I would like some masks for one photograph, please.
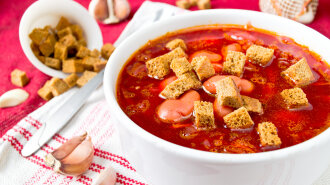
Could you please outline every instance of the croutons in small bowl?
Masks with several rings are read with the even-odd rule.
[[[75,38],[79,44],[84,45],[90,50],[101,49],[103,42],[101,31],[96,21],[88,12],[85,8],[75,1],[61,0],[44,0],[40,1],[37,1],[30,6],[25,12],[22,17],[19,28],[19,37],[22,48],[29,61],[37,68],[45,74],[55,77],[64,78],[70,74],[62,71],[60,66],[58,60],[54,59],[54,49],[56,41],[53,37],[42,36],[42,32],[51,30],[57,39],[58,41],[58,36],[63,36],[68,33],[64,30],[60,32],[56,29],[61,27],[59,23],[63,22],[63,18],[66,18],[71,25],[71,30]],[[35,33],[34,38],[36,42],[40,41],[39,45],[33,45],[30,34],[36,29],[40,28],[41,33]],[[77,34],[77,29],[82,30],[82,35]],[[48,65],[45,64],[45,57],[48,57]],[[37,52],[41,53],[39,57]],[[69,37],[67,41],[70,41]],[[49,49],[49,45],[52,47]]]

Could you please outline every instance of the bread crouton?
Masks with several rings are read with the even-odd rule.
[[[101,55],[100,51],[99,51],[96,49],[92,50],[89,54],[89,56],[97,58],[99,58]]]
[[[16,69],[11,72],[11,83],[14,85],[21,87],[25,86],[29,81],[29,79],[24,71],[18,70],[20,69]]]
[[[175,76],[179,76],[190,71],[192,71],[192,67],[188,60],[184,57],[180,57],[182,58],[177,58],[173,59],[170,65],[170,67],[174,72],[177,75]]]
[[[242,95],[243,105],[249,112],[254,112],[259,114],[263,114],[263,108],[261,102],[257,99]]]
[[[166,86],[164,90],[160,93],[161,96],[168,99],[175,99],[177,98],[186,91],[190,90],[191,89],[196,89],[201,87],[202,83],[197,79],[196,75],[192,72],[189,72],[179,76],[179,78]]]
[[[198,0],[197,3],[197,5],[200,10],[211,9],[211,0]]]
[[[228,51],[226,58],[226,60],[223,64],[223,72],[225,73],[234,75],[240,77],[243,75],[245,62],[246,62],[246,56],[243,54],[245,53],[234,51]]]
[[[224,121],[228,128],[233,129],[244,129],[251,128],[254,124],[254,123],[245,107],[242,107],[230,113],[223,117]]]
[[[98,72],[105,68],[105,67],[107,63],[108,62],[104,60],[100,60],[100,61],[93,64],[93,70],[96,72]]]
[[[60,60],[58,59],[53,58],[49,57],[46,57],[45,60],[45,65],[52,68],[60,70],[62,66],[62,64]]]
[[[283,90],[280,94],[287,108],[290,109],[298,108],[303,106],[307,106],[308,104],[308,100],[306,97],[306,95],[301,88],[299,88],[295,87],[297,88],[287,89]]]
[[[271,49],[257,45],[252,45],[247,49],[246,54],[247,59],[251,61],[253,63],[257,64],[261,66],[267,66],[272,59],[272,58],[274,54],[274,49]]]
[[[282,144],[281,140],[278,135],[276,126],[273,123],[269,122],[263,122],[258,124],[257,130],[259,134],[261,146],[266,147],[278,147]]]
[[[53,96],[57,96],[65,92],[69,89],[69,86],[61,79],[54,77],[50,80],[49,85],[51,88]]]
[[[54,58],[62,60],[65,60],[67,58],[68,54],[68,50],[67,46],[64,45],[58,42],[55,45]]]
[[[84,57],[82,61],[82,63],[85,69],[89,70],[93,70],[93,65],[98,62],[100,62],[100,59],[98,58],[87,56],[88,57]]]
[[[61,17],[57,25],[56,26],[56,30],[59,31],[71,25],[71,24],[67,18],[63,17]]]
[[[216,127],[215,123],[214,118],[213,104],[209,102],[203,101],[194,101],[194,111],[195,121],[194,125],[199,129],[205,130],[206,129],[212,129]]]
[[[193,58],[191,63],[199,79],[202,81],[214,75],[215,73],[215,71],[212,64],[211,63],[208,57],[204,56],[198,56],[200,57],[195,57]]]
[[[91,51],[89,49],[82,45],[79,45],[77,49],[76,57],[81,58],[83,58],[89,56]]]
[[[67,47],[69,48],[67,49],[72,49],[76,47],[77,43],[77,41],[75,37],[71,34],[67,35],[60,39],[59,42],[63,45]]]
[[[74,24],[70,26],[70,30],[71,29],[73,34],[77,40],[83,39],[84,38],[83,33],[83,31],[81,27],[77,24]]]
[[[115,49],[115,47],[110,43],[106,43],[108,44],[104,44],[101,49],[101,55],[104,59],[108,60]]]
[[[175,39],[171,41],[166,44],[166,48],[170,50],[172,50],[178,47],[180,47],[184,50],[187,50],[187,47],[184,41],[185,40],[179,39]]]
[[[177,0],[176,2],[176,6],[183,9],[189,9],[191,7],[191,3],[187,0]]]
[[[76,83],[78,87],[82,87],[83,86],[90,80],[98,74],[96,72],[88,71],[84,71],[83,75],[77,80],[77,83]]]
[[[46,82],[43,87],[38,90],[37,93],[41,98],[47,101],[48,101],[54,97],[52,93],[52,90],[49,84],[50,84],[50,80],[46,81]]]
[[[186,55],[184,51],[180,47],[173,50],[168,53],[152,59],[146,62],[146,66],[148,70],[148,74],[149,76],[157,79],[161,79],[165,76],[170,73],[170,63],[171,63],[173,59],[177,58],[186,57]]]
[[[62,38],[67,35],[72,34],[73,34],[73,33],[70,27],[67,27],[57,32],[57,34],[58,38]]]
[[[49,34],[49,32],[41,28],[36,28],[34,29],[33,29],[31,33],[30,32],[29,37],[32,41],[34,43],[39,46],[44,40],[46,40]]]
[[[243,106],[243,101],[240,94],[239,90],[236,85],[234,81],[229,77],[227,77],[217,82],[216,86],[217,92],[217,101],[219,101],[219,105],[225,106],[229,106],[234,108],[238,108]]]
[[[79,77],[76,73],[73,73],[71,74],[64,79],[64,81],[69,87],[70,88],[76,85],[76,83]]]
[[[71,59],[63,60],[62,69],[62,71],[65,73],[80,73],[84,71],[84,68],[81,62],[80,61],[80,60],[73,58],[69,58]]]
[[[53,34],[49,34],[47,38],[40,43],[39,48],[40,52],[44,55],[43,56],[47,57],[54,53],[56,41],[55,35]]]
[[[281,75],[285,80],[286,78],[287,82],[293,86],[301,87],[306,86],[313,82],[314,81],[314,77],[312,72],[305,58],[303,58],[295,64],[290,66],[290,67],[281,73]]]

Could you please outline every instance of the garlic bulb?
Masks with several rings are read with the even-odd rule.
[[[116,183],[117,176],[115,170],[110,166],[108,167],[100,173],[99,177],[96,180],[93,184],[94,185],[115,185]]]
[[[29,96],[29,95],[25,90],[21,89],[14,89],[9,91],[8,91],[1,95],[0,100],[0,108],[9,107],[17,106],[18,105],[24,102]]]
[[[88,170],[89,166],[91,165],[94,154],[94,150],[93,145],[89,136],[88,137],[86,132],[83,135],[74,137],[70,139],[61,146],[55,150],[51,153],[50,153],[45,156],[45,161],[46,165],[52,168],[56,172],[71,175],[79,175],[83,173]]]
[[[117,23],[125,19],[129,16],[131,8],[129,2],[126,0],[92,0],[89,5],[89,11],[92,16],[96,19],[101,22],[105,24],[110,24]]]

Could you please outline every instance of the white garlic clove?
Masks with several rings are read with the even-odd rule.
[[[96,180],[93,184],[94,185],[115,185],[116,183],[117,176],[115,170],[110,166],[108,167],[100,173],[99,177]]]
[[[96,19],[101,22],[105,24],[110,24],[117,23],[125,19],[129,16],[130,12],[131,9],[128,1],[126,0],[92,0],[89,5],[89,11],[92,16]]]
[[[29,95],[25,90],[19,89],[15,89],[8,91],[1,95],[0,100],[0,108],[11,107],[16,106],[24,102],[29,96]]]
[[[46,165],[51,167],[56,172],[71,175],[80,175],[86,171],[87,171],[91,164],[94,156],[94,148],[90,137],[86,133],[81,136],[76,137],[72,138],[62,145],[62,146],[50,153],[45,156],[45,161]]]

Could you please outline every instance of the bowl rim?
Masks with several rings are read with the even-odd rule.
[[[45,74],[50,75],[48,76],[63,78],[67,77],[70,73],[64,73],[63,71],[54,69],[49,67],[44,64],[35,56],[30,47],[31,40],[27,38],[26,32],[29,27],[25,25],[30,25],[33,20],[30,17],[35,15],[41,7],[44,8],[44,6],[49,7],[55,4],[64,7],[70,7],[71,12],[78,12],[88,18],[83,21],[87,24],[90,24],[91,30],[96,33],[93,37],[94,43],[93,45],[101,48],[103,42],[102,33],[96,21],[82,5],[75,1],[61,0],[38,0],[30,5],[25,11],[22,16],[20,21],[19,28],[19,38],[21,47],[25,55],[29,62],[33,64],[36,68]],[[54,11],[49,14],[55,15]],[[77,13],[69,13],[74,15]],[[87,34],[86,32],[85,30],[85,34]],[[52,6],[55,7],[57,6]]]
[[[162,25],[177,21],[181,21],[198,16],[209,16],[210,14],[214,14],[218,16],[224,13],[230,14],[243,13],[254,14],[254,16],[263,16],[267,18],[278,19],[286,22],[290,24],[296,24],[299,28],[301,25],[311,33],[328,40],[329,47],[330,45],[330,40],[328,39],[320,33],[300,23],[281,17],[256,11],[235,9],[215,9],[211,10],[196,11],[162,20],[140,29],[123,41],[116,49],[109,60],[105,70],[104,81],[104,86],[105,96],[109,106],[110,111],[114,113],[117,122],[120,117],[120,123],[128,130],[147,142],[162,150],[166,151],[178,156],[207,163],[235,164],[239,164],[262,163],[271,160],[278,160],[292,156],[296,156],[300,153],[309,151],[318,146],[326,143],[330,138],[330,129],[328,128],[318,135],[297,145],[271,151],[248,154],[236,154],[216,153],[189,148],[169,142],[146,131],[131,120],[121,109],[117,101],[116,92],[118,77],[127,61],[127,59],[121,66],[120,72],[117,74],[112,65],[116,65],[116,58],[123,52],[125,52],[125,47],[131,46],[133,38],[145,35],[145,32],[161,27]],[[112,78],[116,78],[114,84],[110,85]],[[156,38],[148,38],[149,41]],[[166,34],[165,31],[162,35]],[[134,53],[130,53],[131,56]]]

